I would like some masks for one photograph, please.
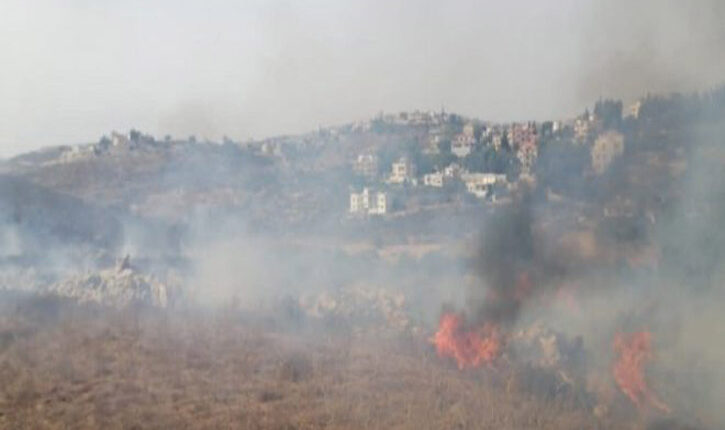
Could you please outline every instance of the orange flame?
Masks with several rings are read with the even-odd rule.
[[[500,353],[501,347],[501,340],[497,326],[490,324],[486,324],[476,329],[466,329],[463,317],[453,313],[447,313],[441,317],[438,330],[430,341],[435,345],[439,357],[451,357],[455,359],[460,370],[466,367],[476,367],[484,363],[490,365]]]
[[[618,358],[614,366],[613,375],[620,389],[638,408],[642,408],[647,403],[667,413],[671,412],[669,407],[661,401],[657,397],[650,389],[645,380],[645,365],[652,359],[651,338],[651,333],[644,331],[629,334],[619,333],[615,335],[613,346]]]

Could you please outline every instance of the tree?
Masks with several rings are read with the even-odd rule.
[[[438,148],[441,154],[451,154],[451,143],[450,139],[444,139],[438,143]]]
[[[129,133],[129,139],[134,142],[139,142],[141,138],[142,135],[140,131],[133,129],[131,129]]]
[[[511,152],[512,149],[510,143],[508,139],[508,133],[504,132],[501,137],[501,146],[502,150],[509,152]]]
[[[104,135],[105,136],[102,136],[98,143],[99,148],[104,150],[110,147],[111,143],[112,143],[110,138],[109,137]]]
[[[606,99],[597,101],[594,108],[594,115],[601,121],[604,128],[620,128],[622,117],[622,101]]]
[[[490,158],[486,156],[490,153],[487,151],[473,151],[464,158],[462,163],[464,167],[468,170],[472,172],[485,172],[490,171],[488,170]]]
[[[585,193],[582,180],[584,172],[590,164],[590,156],[588,147],[556,141],[549,141],[545,147],[540,148],[539,156],[534,168],[537,177],[543,187],[548,188],[558,193],[576,197],[585,197],[590,194]]]
[[[430,160],[434,170],[441,170],[456,161],[457,157],[450,152],[446,153],[441,153],[430,156]]]
[[[456,114],[450,114],[448,118],[448,122],[458,127],[456,128],[459,129],[463,126],[463,122],[464,122],[462,117]]]
[[[553,122],[551,121],[546,121],[541,124],[540,132],[540,136],[549,136],[553,134]]]

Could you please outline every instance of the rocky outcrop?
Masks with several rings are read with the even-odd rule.
[[[381,326],[398,330],[406,330],[411,328],[411,322],[405,304],[405,298],[402,293],[391,291],[381,288],[363,285],[355,285],[334,293],[326,292],[316,295],[302,297],[300,301],[300,306],[308,317],[324,319],[340,319],[348,321],[354,321],[356,325]]]
[[[126,258],[114,268],[86,274],[72,276],[50,285],[45,292],[63,297],[72,298],[82,303],[95,303],[115,307],[123,307],[134,304],[144,304],[163,308],[168,306],[172,303],[178,289],[176,286],[172,287],[153,276],[140,273],[133,269]]]

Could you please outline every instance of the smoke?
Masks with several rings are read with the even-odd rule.
[[[701,90],[719,85],[725,72],[725,59],[722,54],[722,47],[725,42],[725,4],[718,0],[699,0],[691,2],[646,0],[637,2],[596,0],[586,5],[581,17],[582,33],[578,40],[579,45],[577,86],[576,97],[581,107],[600,97],[614,97],[633,102],[644,93],[685,92]]]
[[[707,94],[662,96],[648,99],[644,119],[621,127],[627,138],[625,156],[600,177],[581,170],[576,157],[558,158],[559,166],[548,174],[540,170],[536,190],[522,192],[509,207],[499,208],[486,220],[471,264],[479,279],[468,288],[467,308],[480,324],[495,322],[514,332],[540,322],[569,337],[584,339],[587,373],[611,380],[616,351],[622,355],[621,333],[651,333],[646,346],[647,367],[639,374],[641,394],[655,399],[641,409],[659,409],[673,420],[715,428],[725,425],[725,416],[717,404],[725,392],[725,372],[721,370],[725,349],[716,332],[723,322],[720,304],[725,296],[725,236],[721,233],[725,210],[723,194],[725,187],[725,156],[721,147],[725,137],[725,118],[721,89]],[[567,184],[559,189],[563,196],[549,199],[551,179]],[[541,158],[559,154],[560,148],[543,146]],[[616,372],[622,380],[625,372],[620,366]]]
[[[301,132],[323,125],[370,117],[374,112],[441,107],[489,120],[548,119],[571,116],[600,96],[633,99],[646,92],[701,89],[715,84],[725,73],[725,61],[722,55],[724,7],[719,0],[572,1],[558,0],[552,5],[530,0],[515,4],[463,0],[443,3],[428,1],[421,5],[400,1],[231,2],[214,0],[211,6],[165,1],[141,8],[138,2],[87,6],[84,2],[62,5],[48,0],[36,7],[14,0],[0,4],[0,47],[8,56],[0,75],[0,152],[7,156],[43,144],[92,141],[110,129],[138,128],[157,134],[196,135],[219,139],[224,134],[238,139]]]
[[[512,206],[492,215],[485,227],[478,247],[478,251],[473,261],[474,268],[483,282],[481,285],[484,289],[483,294],[478,294],[483,303],[474,306],[476,315],[480,320],[501,323],[514,323],[526,301],[536,293],[531,288],[541,288],[549,285],[553,277],[562,275],[565,269],[562,263],[554,260],[547,247],[551,246],[534,228],[534,208],[531,195],[527,190]]]

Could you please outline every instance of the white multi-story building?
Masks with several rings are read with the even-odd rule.
[[[443,173],[446,177],[451,178],[456,178],[460,176],[464,171],[464,170],[459,164],[455,163],[452,163],[443,169]]]
[[[356,159],[353,163],[353,171],[359,175],[363,176],[367,178],[373,178],[377,175],[378,167],[378,157],[374,154],[359,154]]]
[[[626,115],[636,119],[639,118],[640,111],[642,106],[642,102],[643,101],[639,100],[638,101],[628,107]]]
[[[530,174],[533,166],[538,156],[538,150],[537,146],[534,142],[528,141],[520,145],[516,155],[519,160],[521,164],[522,169],[522,173],[526,174]]]
[[[435,173],[430,173],[423,176],[423,182],[425,186],[437,187],[442,188],[449,178],[441,172],[433,172]]]
[[[368,210],[368,214],[373,215],[383,215],[387,213],[388,209],[388,198],[386,193],[382,192],[377,192],[373,194],[370,207]]]
[[[127,146],[129,143],[129,139],[127,135],[122,134],[115,131],[114,130],[111,134],[111,142],[112,146],[116,147],[120,147]]]
[[[415,178],[415,167],[407,158],[403,157],[396,162],[392,163],[391,171],[391,175],[389,179],[389,183],[400,184],[407,182],[412,182]]]
[[[484,173],[467,173],[460,176],[465,184],[467,191],[479,198],[484,198],[488,196],[490,192],[490,188],[497,183],[502,183],[506,181],[506,176],[502,174]]]
[[[463,133],[456,135],[451,144],[451,152],[458,157],[461,158],[465,157],[471,153],[476,141],[474,137]]]
[[[474,124],[470,122],[466,124],[465,124],[462,130],[462,134],[463,134],[468,137],[474,138],[475,130]]]
[[[500,150],[500,149],[502,145],[502,141],[503,137],[500,133],[493,133],[492,136],[491,141],[493,146],[496,151]]]
[[[351,214],[364,215],[382,215],[387,213],[388,209],[388,198],[386,193],[382,192],[377,192],[371,191],[366,187],[360,193],[350,192],[350,206],[349,211]]]

